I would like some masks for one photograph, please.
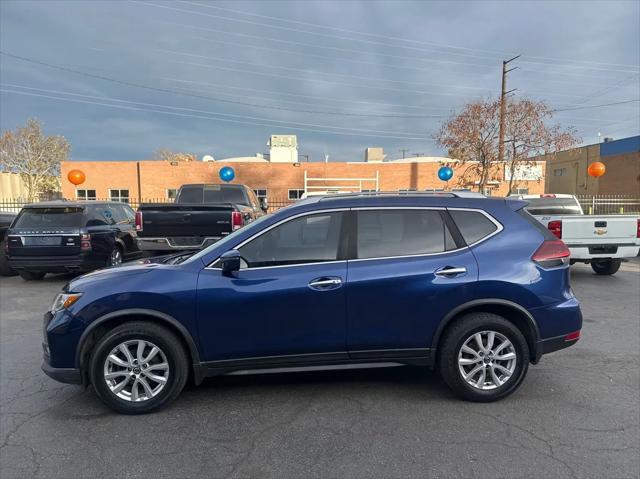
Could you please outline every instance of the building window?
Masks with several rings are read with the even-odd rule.
[[[80,200],[96,200],[96,190],[94,189],[79,189],[77,190],[76,191],[76,198]]]
[[[110,200],[112,201],[116,201],[125,203],[129,203],[129,190],[127,189],[111,189],[109,190]]]
[[[304,195],[305,191],[304,189],[289,189],[288,192],[288,198],[291,200],[296,200],[300,199]]]
[[[267,189],[255,189],[253,190],[257,198],[260,199],[267,198]]]
[[[529,194],[529,188],[516,188],[515,190],[515,194],[521,195],[525,195]]]
[[[557,168],[553,170],[553,175],[556,176],[566,176],[567,172],[567,169],[565,168]]]
[[[173,188],[170,188],[166,190],[166,198],[168,199],[175,200],[175,199],[177,195],[177,189]]]
[[[398,192],[402,194],[402,193],[407,194],[412,192],[416,192],[418,190],[414,189],[398,189]]]

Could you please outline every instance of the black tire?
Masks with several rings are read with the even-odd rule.
[[[5,239],[0,242],[0,276],[14,276],[19,274],[10,268],[6,255],[5,248]]]
[[[148,322],[137,321],[123,324],[104,334],[98,341],[95,347],[89,363],[90,371],[90,380],[97,395],[108,407],[120,413],[133,415],[154,412],[169,404],[178,397],[184,387],[189,375],[189,363],[187,354],[178,338],[170,331],[164,327]],[[108,355],[121,343],[134,340],[145,340],[157,346],[166,357],[169,368],[168,378],[162,390],[149,399],[138,402],[122,399],[111,391],[104,377],[104,365]]]
[[[46,273],[42,272],[41,272],[20,271],[19,274],[25,281],[36,281],[41,280],[45,277]]]
[[[619,269],[621,264],[621,259],[617,259],[607,258],[609,259],[595,260],[591,260],[591,266],[594,272],[598,275],[612,275],[616,273]]]
[[[528,344],[522,332],[512,323],[500,316],[490,313],[479,312],[467,314],[455,320],[453,324],[448,327],[444,334],[439,347],[438,367],[442,378],[455,394],[466,400],[476,402],[490,402],[502,399],[514,392],[521,384],[527,372],[530,358]],[[503,384],[492,389],[480,389],[468,384],[463,377],[458,362],[458,357],[461,349],[465,342],[475,334],[484,331],[494,331],[506,337],[511,343],[516,354],[515,367],[512,374]]]

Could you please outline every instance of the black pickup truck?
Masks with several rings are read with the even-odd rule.
[[[244,185],[226,184],[188,184],[181,187],[178,192],[175,203],[151,203],[141,204],[136,213],[136,226],[138,237],[138,245],[141,250],[152,252],[200,249],[220,239],[266,213],[267,207],[266,201],[259,201],[252,189]]]

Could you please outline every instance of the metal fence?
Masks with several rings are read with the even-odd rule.
[[[585,214],[594,215],[638,214],[640,214],[640,193],[637,195],[578,195],[577,197]]]
[[[37,203],[37,201],[28,201],[24,199],[17,198],[17,199],[0,198],[0,212],[11,213],[18,213],[23,206],[27,204]],[[287,197],[268,197],[268,212],[270,213],[294,203],[296,200],[285,198]],[[173,203],[175,199],[159,198],[144,198],[141,203]],[[133,198],[122,202],[129,204],[133,209],[137,209],[141,202],[137,199]],[[110,199],[100,198],[92,199],[92,200],[99,201],[114,201]]]

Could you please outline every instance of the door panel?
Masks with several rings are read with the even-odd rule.
[[[205,361],[241,358],[338,352],[346,352],[346,314],[345,299],[346,261],[328,263],[248,269],[243,269],[227,277],[218,269],[204,269],[199,275],[197,305],[198,325]],[[319,289],[313,289],[308,285],[318,279],[341,279],[342,285],[333,284]]]
[[[432,337],[441,319],[454,307],[472,297],[471,291],[478,277],[477,262],[470,250],[465,248],[459,251],[429,256],[349,261],[346,294],[348,309],[348,346],[350,354],[361,357],[356,351],[398,349],[429,348]],[[467,272],[440,276],[435,273],[446,267],[455,268],[464,268]],[[416,357],[425,353],[417,350]],[[406,355],[413,355],[409,350]]]

